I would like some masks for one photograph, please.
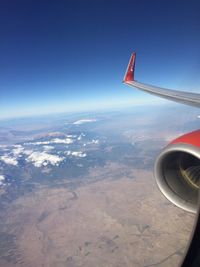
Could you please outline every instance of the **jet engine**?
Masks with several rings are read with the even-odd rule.
[[[200,186],[200,130],[199,130],[184,135],[176,139],[169,144],[161,153],[158,157],[155,164],[155,176],[158,186],[167,199],[177,206],[187,211],[191,212],[196,213],[197,209],[198,195],[198,190]]]

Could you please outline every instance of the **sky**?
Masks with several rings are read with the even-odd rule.
[[[159,102],[155,97],[150,96],[122,84],[124,74],[131,52],[136,51],[137,55],[135,76],[138,81],[168,88],[199,92],[200,88],[200,1],[170,0],[136,0],[120,0],[116,1],[108,0],[61,0],[54,1],[34,0],[0,0],[0,119],[58,112],[66,112],[105,109],[122,106]]]

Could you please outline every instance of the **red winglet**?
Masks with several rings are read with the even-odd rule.
[[[134,81],[134,74],[135,66],[136,54],[135,52],[131,54],[131,56],[126,72],[124,77],[124,81],[125,83],[127,82]]]

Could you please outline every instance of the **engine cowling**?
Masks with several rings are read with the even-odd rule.
[[[156,181],[161,191],[165,196],[169,200],[174,204],[179,207],[187,211],[195,213],[197,210],[198,195],[200,184],[200,130],[183,135],[173,141],[163,150],[159,156],[156,161],[154,170],[155,174]]]

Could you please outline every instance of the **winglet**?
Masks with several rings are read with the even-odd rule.
[[[136,54],[134,51],[131,55],[129,63],[125,74],[123,82],[126,83],[133,81],[134,81],[134,76],[135,66]]]

